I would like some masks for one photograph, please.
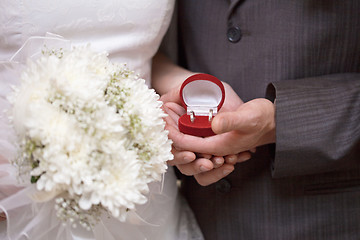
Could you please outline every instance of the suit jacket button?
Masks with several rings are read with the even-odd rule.
[[[230,42],[235,43],[239,41],[242,37],[242,33],[240,28],[236,26],[234,27],[229,27],[227,31],[227,37]]]
[[[222,193],[226,193],[230,192],[231,189],[231,185],[229,181],[225,179],[222,179],[216,183],[215,187],[218,192]]]

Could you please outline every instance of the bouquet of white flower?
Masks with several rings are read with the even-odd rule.
[[[92,51],[89,46],[81,46],[66,50],[44,50],[41,57],[35,61],[29,61],[20,79],[20,85],[14,88],[14,93],[8,97],[12,107],[8,113],[19,140],[20,153],[13,163],[18,166],[21,179],[26,182],[36,184],[37,192],[31,196],[36,201],[43,202],[55,199],[56,214],[61,220],[79,224],[88,229],[96,222],[104,210],[122,221],[126,219],[127,212],[134,210],[136,205],[147,202],[148,183],[161,180],[161,176],[167,169],[166,161],[172,159],[171,143],[164,128],[163,113],[159,97],[153,90],[148,88],[144,81],[124,65],[118,65],[110,62],[106,53],[97,53]]]

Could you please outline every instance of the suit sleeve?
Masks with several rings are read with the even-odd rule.
[[[346,74],[336,74],[302,79],[279,81],[269,85],[267,91],[268,98],[275,99],[276,111],[276,134],[275,155],[272,166],[272,173],[274,178],[299,175],[313,174],[351,169],[360,167],[360,73],[348,73]]]

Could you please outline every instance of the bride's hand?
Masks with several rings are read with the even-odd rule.
[[[175,158],[167,163],[172,166],[176,166],[184,175],[192,176],[193,175],[200,185],[204,186],[216,182],[231,173],[234,169],[234,164],[250,159],[251,155],[248,151],[223,157],[219,156],[215,156],[208,154],[196,154],[192,151],[188,151],[177,146],[176,142],[174,142],[172,152]],[[179,105],[175,103],[168,103],[163,106],[168,115],[165,119],[166,121],[166,128],[169,132],[182,135],[184,137],[189,137],[195,141],[198,137],[191,136],[180,133],[178,127],[177,123],[180,116],[185,113],[185,110]]]
[[[206,154],[197,154],[191,151],[188,151],[184,149],[176,147],[176,143],[173,143],[172,152],[174,156],[173,160],[168,161],[168,164],[172,166],[177,166],[181,173],[188,176],[197,174],[203,172],[208,171],[214,168],[213,162],[211,161],[212,155]],[[175,131],[179,132],[178,126],[177,124],[178,120],[181,115],[185,114],[185,110],[179,105],[175,103],[168,103],[163,105],[163,110],[169,115],[165,118],[166,124],[166,129],[170,132]]]

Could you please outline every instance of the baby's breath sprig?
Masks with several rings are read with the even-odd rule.
[[[79,224],[86,229],[90,231],[96,224],[100,219],[102,212],[101,206],[97,205],[93,206],[90,210],[85,211],[80,208],[76,200],[68,197],[57,197],[55,200],[55,209],[57,212],[57,217],[65,223],[63,224],[70,223],[72,227],[76,228],[78,223]]]
[[[64,49],[63,48],[55,49],[50,49],[45,45],[44,45],[42,50],[41,51],[42,55],[46,56],[50,56],[52,55],[58,57],[59,59],[63,57],[64,53]]]

